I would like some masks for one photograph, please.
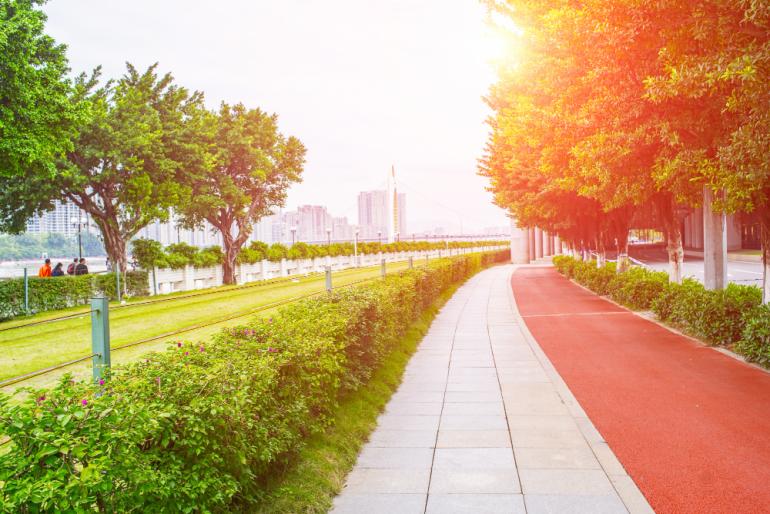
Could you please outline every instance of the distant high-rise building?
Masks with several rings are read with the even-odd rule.
[[[404,238],[407,236],[406,209],[406,193],[397,193],[397,203],[398,207],[397,209],[398,231],[400,238]]]
[[[378,239],[378,232],[381,236],[386,236],[388,223],[387,191],[381,190],[367,191],[359,193],[358,200],[358,222],[361,239]]]
[[[81,230],[88,232],[91,218],[71,201],[63,201],[55,200],[53,210],[36,215],[29,219],[27,223],[26,232],[35,234],[54,233],[70,236],[77,234],[78,230],[78,220],[85,219],[87,224],[85,227],[81,227]]]
[[[358,221],[361,239],[375,240],[380,236],[384,242],[388,239],[390,227],[393,226],[393,238],[397,231],[401,239],[407,236],[406,203],[406,193],[399,193],[395,195],[396,208],[392,210],[388,208],[388,191],[383,190],[360,192],[358,198]],[[392,212],[393,219],[390,218]]]

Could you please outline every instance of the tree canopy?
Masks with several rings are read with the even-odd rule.
[[[182,178],[191,195],[179,211],[186,225],[195,226],[206,220],[221,233],[224,245],[224,283],[235,283],[234,268],[239,251],[252,232],[253,223],[271,212],[274,207],[283,205],[290,185],[301,180],[304,163],[305,148],[296,137],[286,137],[279,132],[276,114],[268,114],[259,109],[250,109],[241,104],[231,105],[223,103],[218,112],[202,116],[197,125],[198,143],[205,151],[205,157],[198,161],[198,165],[186,169]]]
[[[769,97],[770,5],[766,0],[704,0],[692,3],[675,0],[588,0],[575,3],[567,0],[503,0],[486,2],[491,10],[512,20],[522,29],[524,50],[518,62],[501,65],[498,82],[486,98],[494,113],[490,120],[491,134],[479,171],[489,178],[497,203],[511,212],[521,226],[539,226],[559,234],[574,246],[585,245],[602,250],[608,241],[625,238],[630,225],[659,227],[666,233],[671,263],[681,262],[681,218],[686,208],[700,205],[703,187],[726,193],[719,207],[732,212],[766,210],[768,198]]]

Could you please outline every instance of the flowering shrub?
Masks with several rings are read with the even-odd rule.
[[[508,259],[508,252],[469,255],[436,262],[432,267],[405,271],[368,285],[343,290],[287,306],[271,319],[257,320],[224,330],[206,344],[179,343],[119,370],[103,384],[74,383],[67,378],[51,390],[29,391],[26,399],[18,403],[0,396],[0,433],[11,440],[0,460],[0,506],[3,511],[195,512],[249,510],[245,506],[260,497],[263,479],[295,453],[309,435],[326,429],[341,396],[364,385],[413,322],[443,292],[488,265]]]

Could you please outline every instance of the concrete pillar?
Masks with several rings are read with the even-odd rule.
[[[534,228],[531,227],[527,229],[529,242],[528,248],[529,250],[529,258],[530,262],[535,260],[536,256],[535,255],[535,235]]]
[[[554,236],[554,255],[561,255],[563,251],[562,248],[562,244],[561,240],[559,236]]]
[[[540,228],[534,227],[535,241],[535,259],[539,259],[543,257],[543,232]]]
[[[529,230],[526,228],[519,228],[516,224],[515,220],[511,219],[511,263],[516,264],[528,264],[530,261],[529,236]]]
[[[726,215],[722,212],[714,212],[713,207],[713,193],[710,188],[704,187],[703,217],[704,231],[703,237],[704,243],[704,287],[711,290],[723,289],[727,283],[727,250],[726,227]]]

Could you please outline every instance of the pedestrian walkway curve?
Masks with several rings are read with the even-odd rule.
[[[439,313],[408,365],[401,386],[392,397],[332,508],[334,514],[425,513],[635,513],[652,512],[645,500],[528,331],[517,312],[509,284],[513,266],[499,266],[481,272],[461,287]]]

